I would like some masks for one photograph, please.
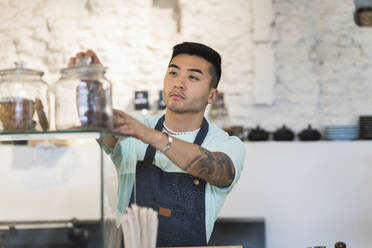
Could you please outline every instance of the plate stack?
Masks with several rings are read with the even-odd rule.
[[[372,116],[360,116],[359,119],[359,123],[360,139],[372,139]]]
[[[327,126],[325,130],[325,135],[326,139],[331,140],[353,140],[358,138],[358,126],[356,125],[337,125],[333,126]]]

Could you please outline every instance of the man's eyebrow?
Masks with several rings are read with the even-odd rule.
[[[204,73],[199,69],[190,68],[192,69],[188,69],[188,71],[196,72],[202,74]]]
[[[196,72],[202,74],[204,73],[199,69],[195,68],[190,68],[192,69],[188,69],[188,71]],[[169,63],[168,68],[172,68],[181,69],[178,65],[174,64],[170,64]]]
[[[181,68],[175,64],[169,64],[168,68],[173,67],[179,69]]]

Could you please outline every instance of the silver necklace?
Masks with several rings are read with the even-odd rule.
[[[163,122],[163,126],[165,130],[168,134],[175,135],[181,135],[194,133],[199,131],[201,129],[199,128],[195,130],[182,132],[180,132],[174,131],[167,127],[165,123],[166,122]]]

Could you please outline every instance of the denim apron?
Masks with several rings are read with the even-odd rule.
[[[136,168],[136,187],[131,196],[131,204],[136,196],[136,205],[150,207],[158,212],[159,223],[158,228],[157,246],[165,247],[170,246],[203,246],[207,244],[206,239],[205,210],[205,181],[194,177],[186,173],[179,173],[165,172],[152,163],[155,157],[156,149],[149,145],[146,151],[145,157],[143,161],[138,161]],[[194,144],[202,144],[208,132],[208,123],[204,117],[201,127],[195,139]],[[164,114],[157,123],[155,129],[161,131],[163,127]]]

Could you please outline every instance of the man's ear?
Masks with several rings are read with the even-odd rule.
[[[212,88],[210,91],[208,99],[208,104],[213,104],[216,100],[218,96],[218,92],[219,93],[217,89],[216,88]]]

